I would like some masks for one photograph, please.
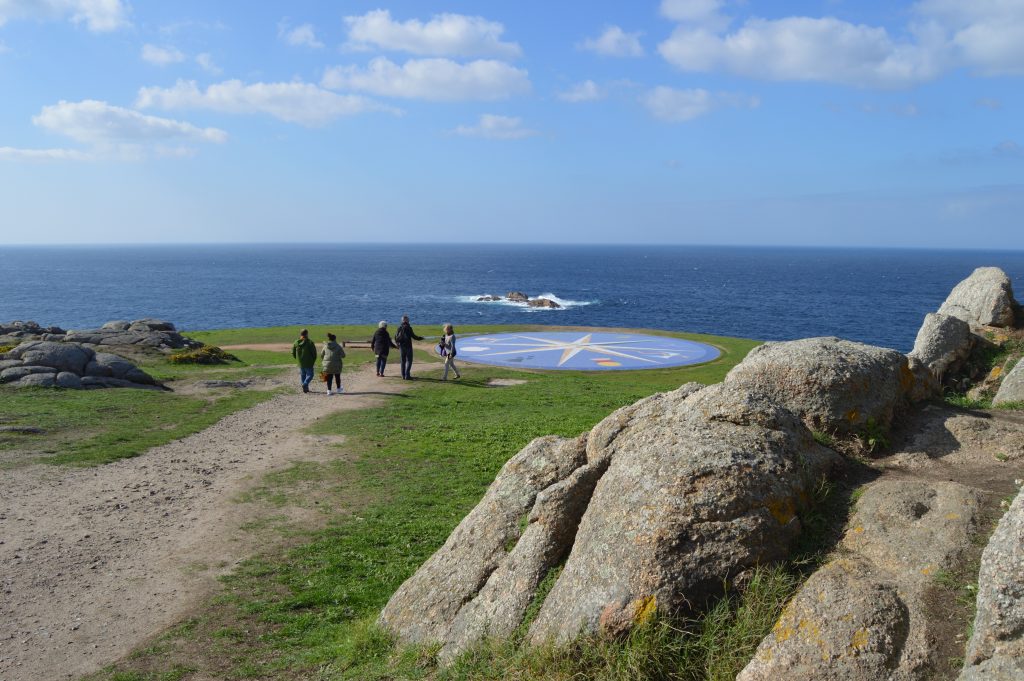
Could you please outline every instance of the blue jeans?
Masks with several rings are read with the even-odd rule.
[[[300,380],[302,386],[308,386],[313,379],[314,375],[314,367],[300,367]]]
[[[378,375],[379,374],[383,374],[388,360],[388,356],[383,354],[377,356],[376,365]]]
[[[411,368],[413,361],[413,347],[400,347],[400,357],[402,378],[406,379],[411,378]]]

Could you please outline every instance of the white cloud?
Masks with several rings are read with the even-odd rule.
[[[934,78],[941,70],[941,57],[922,45],[895,42],[884,28],[856,25],[833,18],[790,17],[778,20],[748,19],[742,27],[729,35],[720,35],[703,28],[678,27],[669,39],[658,46],[662,56],[674,66],[687,71],[705,71],[724,70],[747,77],[771,80],[819,81],[861,86],[902,87]]]
[[[1011,140],[1004,140],[995,146],[993,150],[994,154],[1001,157],[1010,157],[1017,158],[1024,157],[1024,147]]]
[[[606,56],[625,57],[639,57],[644,55],[644,51],[639,40],[640,32],[627,33],[620,27],[613,25],[605,28],[604,32],[596,38],[589,38],[576,45],[578,49],[590,51]]]
[[[470,126],[460,125],[453,132],[457,135],[490,139],[505,140],[521,139],[538,135],[538,131],[523,127],[521,118],[489,114],[483,114],[476,125]]]
[[[40,161],[89,160],[93,156],[79,150],[61,148],[39,149],[27,149],[8,147],[0,147],[0,160],[27,161]]]
[[[947,32],[954,53],[959,62],[986,75],[1024,75],[1024,4],[1019,0],[971,0],[967,2],[960,0],[923,0],[914,7],[917,14],[925,20],[935,22]]]
[[[68,19],[77,25],[84,24],[92,32],[108,32],[130,25],[127,19],[128,5],[120,0],[0,0],[0,27],[11,20],[28,19],[42,21],[47,21]]]
[[[599,86],[592,80],[587,80],[574,85],[567,90],[557,94],[558,98],[563,101],[575,103],[594,101],[604,99],[607,95],[606,91]]]
[[[149,87],[140,89],[136,104],[139,108],[182,109],[206,109],[226,113],[241,114],[264,113],[284,121],[309,126],[323,125],[339,117],[372,111],[386,111],[399,114],[398,110],[360,96],[341,95],[323,89],[314,84],[301,82],[254,83],[245,84],[238,80],[230,80],[208,86],[203,92],[194,81],[179,80],[172,88]]]
[[[35,125],[86,144],[99,145],[122,143],[156,142],[181,140],[221,143],[227,140],[227,133],[217,128],[200,128],[186,122],[146,115],[130,109],[110,105],[103,101],[85,100],[78,102],[69,102],[61,100],[58,104],[46,106],[32,120]]]
[[[530,91],[531,87],[527,71],[496,60],[478,60],[463,64],[442,58],[408,60],[404,65],[399,65],[384,57],[372,59],[365,69],[355,66],[339,66],[327,69],[322,80],[322,85],[330,89],[363,91],[382,96],[443,101],[474,100],[499,100]]]
[[[209,53],[201,53],[196,55],[195,60],[198,65],[205,71],[213,75],[218,75],[224,71],[214,63],[212,57]]]
[[[976,99],[975,106],[992,110],[999,110],[1002,106],[1002,102],[997,99],[989,97],[984,97],[977,100]]]
[[[145,44],[141,51],[141,56],[144,61],[159,66],[165,66],[174,63],[180,63],[186,59],[186,55],[179,50],[173,47],[162,47],[150,44]]]
[[[766,80],[827,82],[861,87],[904,88],[932,80],[956,68],[968,68],[982,75],[1024,75],[1024,3],[1020,0],[923,0],[913,5],[910,24],[892,34],[885,27],[855,24],[831,17],[794,16],[777,19],[749,18],[737,30],[727,31],[728,22],[714,20],[722,3],[708,0],[664,0],[661,12],[680,23],[669,39],[659,45],[659,51],[668,62],[685,71],[724,71],[742,76]]]
[[[703,89],[679,89],[663,86],[659,86],[642,95],[640,101],[656,119],[668,122],[687,122],[721,108],[756,108],[761,104],[757,98],[730,93],[713,93]]]
[[[375,10],[361,16],[351,16],[344,18],[349,30],[349,41],[345,47],[355,50],[377,49],[408,52],[416,55],[474,57],[490,56],[512,58],[522,55],[518,43],[501,41],[504,27],[501,23],[486,20],[481,17],[456,14],[441,14],[433,16],[429,22],[424,22],[414,19],[403,22],[393,20],[388,10]]]
[[[303,46],[315,49],[320,49],[325,46],[316,36],[314,27],[310,24],[303,24],[294,28],[290,28],[284,21],[279,26],[279,37],[288,44],[294,46]]]

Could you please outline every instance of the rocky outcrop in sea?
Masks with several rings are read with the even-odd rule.
[[[1024,337],[1024,319],[1004,273],[984,267],[956,287],[939,311],[926,317],[911,355],[830,337],[767,344],[755,349],[716,386],[689,384],[618,410],[576,439],[541,437],[510,458],[480,502],[437,551],[390,599],[378,622],[405,643],[439,644],[441,661],[449,661],[486,637],[506,638],[527,624],[526,645],[569,642],[579,635],[622,636],[653,616],[691,615],[708,607],[758,566],[790,559],[822,481],[837,480],[854,465],[833,442],[882,442],[870,467],[876,480],[864,487],[851,518],[821,565],[800,588],[739,678],[744,681],[838,679],[862,681],[928,679],[948,673],[948,659],[967,642],[949,635],[948,614],[935,610],[940,576],[963,568],[1001,498],[1015,493],[1024,474],[1024,419],[1011,413],[956,411],[935,400],[946,390],[979,380],[980,360]],[[978,616],[962,679],[1019,679],[1024,649],[1024,537],[1024,496],[1018,497],[985,550],[978,589]],[[531,622],[523,622],[545,578],[562,568]],[[1001,380],[1015,390],[1019,368]]]

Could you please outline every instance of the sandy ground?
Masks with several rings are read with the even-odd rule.
[[[372,406],[384,395],[398,393],[411,384],[394,377],[376,378],[370,365],[343,375],[344,396],[326,397],[324,384],[314,383],[317,394],[284,394],[251,409],[233,414],[200,433],[151,450],[141,456],[94,468],[70,468],[39,465],[0,472],[0,681],[29,681],[77,678],[115,661],[149,637],[185,617],[217,585],[216,578],[256,550],[253,534],[238,530],[259,509],[234,499],[258,482],[262,474],[297,460],[314,460],[339,455],[328,440],[304,435],[301,430],[329,413]]]

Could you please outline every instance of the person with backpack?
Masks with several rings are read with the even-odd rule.
[[[321,351],[322,371],[326,376],[327,390],[327,395],[340,395],[342,390],[340,379],[343,363],[343,359],[346,355],[342,346],[337,343],[336,336],[332,333],[327,333],[328,340]],[[336,390],[332,394],[332,379],[336,384]]]
[[[312,380],[314,375],[314,369],[317,359],[317,352],[315,344],[309,338],[307,329],[300,330],[300,337],[293,344],[291,351],[299,366],[301,386],[303,393],[310,393],[309,384]]]
[[[457,353],[456,344],[456,338],[452,324],[446,323],[443,328],[443,338],[440,344],[441,355],[444,357],[444,368],[442,380],[447,380],[449,370],[453,370],[456,380],[462,377],[454,363],[454,359]]]
[[[413,340],[422,341],[423,337],[416,335],[410,323],[408,315],[403,315],[401,323],[395,334],[394,339],[400,351],[401,374],[404,380],[411,380],[411,368],[413,361]]]
[[[372,350],[377,359],[376,363],[377,373],[377,377],[383,377],[390,349],[399,347],[392,340],[387,329],[387,322],[383,320],[379,322],[378,327],[370,341]]]

